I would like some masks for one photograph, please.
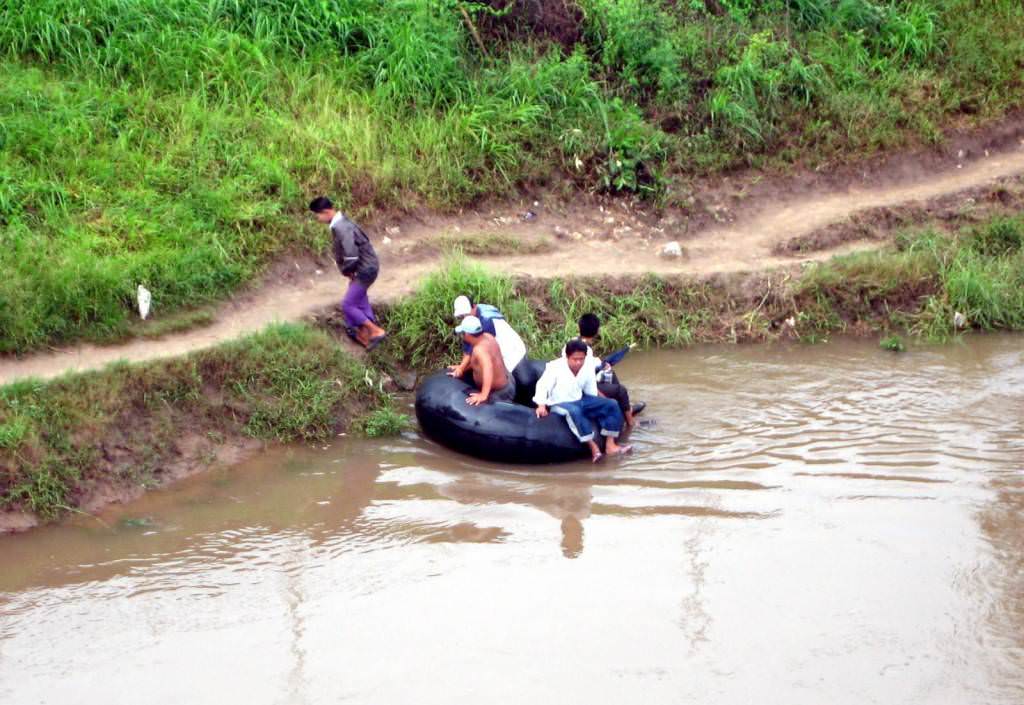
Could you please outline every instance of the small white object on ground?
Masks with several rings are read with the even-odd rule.
[[[678,241],[671,241],[664,246],[660,254],[664,257],[682,257],[683,253],[682,247]]]
[[[954,326],[959,329],[965,327],[967,320],[964,314],[960,312],[955,312],[953,318]]]
[[[385,229],[385,232],[389,235],[393,235],[398,236],[401,232],[400,226],[390,226]]]
[[[140,284],[137,289],[137,298],[140,317],[144,320],[146,320],[150,311],[150,308],[152,296],[150,291]]]
[[[389,245],[392,241],[390,237],[386,236],[382,238],[382,245],[387,246],[385,245]]]

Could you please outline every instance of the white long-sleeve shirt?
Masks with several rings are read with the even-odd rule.
[[[491,333],[496,339],[506,370],[511,373],[526,355],[526,347],[520,336],[511,327],[504,318],[503,314],[494,306],[487,304],[479,303],[476,307],[476,316],[481,322],[484,332]],[[464,344],[463,351],[465,355],[471,355],[471,346]]]
[[[578,374],[573,374],[569,367],[567,357],[562,357],[547,363],[544,372],[536,385],[535,395],[533,401],[538,405],[550,406],[555,404],[580,400],[584,394],[592,396],[598,396],[594,366],[589,355]]]

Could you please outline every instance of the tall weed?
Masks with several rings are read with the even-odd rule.
[[[787,42],[773,40],[767,31],[752,36],[737,62],[720,68],[716,75],[716,88],[709,98],[709,114],[721,136],[745,150],[756,151],[773,142],[777,137],[787,110],[796,106],[809,107],[822,90],[825,78],[820,66],[806,64]]]

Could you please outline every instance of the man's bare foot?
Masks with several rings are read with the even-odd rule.
[[[612,437],[608,436],[606,439],[605,451],[608,456],[627,454],[632,451],[632,445],[619,445]]]

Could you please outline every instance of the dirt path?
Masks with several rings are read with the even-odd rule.
[[[409,293],[423,275],[439,265],[440,256],[417,255],[417,244],[441,233],[502,234],[522,240],[551,239],[551,249],[541,254],[477,258],[495,271],[541,277],[578,273],[599,274],[645,273],[706,275],[712,273],[764,269],[794,262],[794,257],[771,253],[776,244],[843,220],[863,211],[942,197],[982,186],[998,179],[1024,174],[1024,139],[1015,139],[1000,152],[984,152],[968,162],[963,154],[949,159],[941,167],[929,166],[910,179],[894,179],[892,172],[863,180],[886,186],[850,186],[803,194],[787,200],[754,204],[734,222],[688,233],[686,222],[672,215],[659,220],[621,205],[608,208],[580,205],[549,213],[538,207],[538,216],[525,221],[519,213],[466,215],[407,224],[391,231],[387,244],[381,231],[375,234],[383,261],[382,276],[372,291],[376,300],[387,300]],[[0,358],[0,385],[28,377],[51,378],[66,372],[96,369],[118,360],[136,362],[184,354],[258,331],[272,322],[298,320],[339,300],[344,284],[337,272],[311,262],[293,264],[298,270],[285,280],[266,284],[223,304],[210,326],[154,340],[142,339],[116,346],[83,345],[21,358]],[[800,260],[829,258],[840,253],[879,246],[877,241],[859,241],[801,256]],[[683,258],[667,259],[659,255],[666,241],[679,240],[687,252]]]

